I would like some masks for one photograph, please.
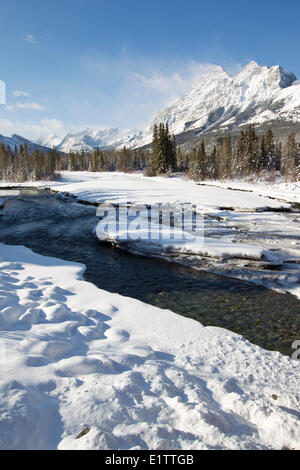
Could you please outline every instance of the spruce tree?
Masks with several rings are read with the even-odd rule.
[[[218,161],[219,175],[220,178],[224,178],[230,176],[233,160],[233,151],[232,147],[231,136],[229,135],[225,137],[220,139],[219,144],[217,148],[217,153],[216,157]]]
[[[159,129],[155,123],[153,131],[152,148],[152,152],[151,167],[154,174],[166,173],[168,171],[176,171],[176,145],[174,136],[170,135],[169,131],[168,124],[164,125],[163,123],[159,123]]]
[[[151,167],[154,174],[161,173],[163,172],[164,164],[162,156],[161,147],[161,140],[162,138],[161,133],[162,135],[161,124],[160,127],[160,133],[158,133],[158,128],[156,124],[155,123],[153,131],[152,148],[152,152]]]
[[[190,174],[193,180],[201,180],[205,179],[209,176],[210,164],[209,158],[206,152],[206,149],[204,139],[202,141],[198,149],[194,148],[192,154],[190,162]]]
[[[266,166],[265,168],[269,170],[274,169],[275,165],[275,153],[274,136],[272,131],[269,127],[265,135],[265,141],[266,161]]]
[[[246,147],[247,164],[247,168],[248,172],[252,173],[258,170],[259,168],[259,156],[258,139],[255,133],[254,126],[255,125],[249,125],[246,136],[247,148]]]
[[[287,176],[292,176],[296,169],[298,165],[298,148],[295,137],[295,133],[292,133],[287,137],[282,158],[282,173]]]
[[[260,146],[259,166],[260,169],[266,169],[267,167],[267,158],[268,156],[266,144],[266,138],[264,134],[261,139]]]

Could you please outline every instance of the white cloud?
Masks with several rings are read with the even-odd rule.
[[[14,109],[13,105],[9,104],[7,104],[4,109],[6,111],[13,111]]]
[[[55,134],[60,136],[66,134],[67,130],[63,122],[59,120],[47,117],[38,122],[27,121],[27,122],[14,121],[6,119],[0,119],[0,123],[1,133],[4,135],[9,136],[13,134],[17,134],[25,137],[32,140],[36,140],[43,139],[51,134]]]
[[[16,105],[16,107],[20,109],[31,110],[41,110],[45,109],[39,104],[35,102],[17,102]]]
[[[132,73],[133,77],[146,89],[151,89],[161,94],[170,96],[170,98],[176,95],[182,96],[193,84],[200,76],[213,71],[216,66],[208,63],[198,63],[190,59],[188,62],[181,65],[178,71],[168,73],[161,71],[154,71],[147,75],[145,75],[138,73]]]
[[[61,121],[54,118],[45,118],[41,120],[41,123],[44,128],[45,127],[51,128],[52,131],[60,131],[64,130],[65,131],[64,123]]]
[[[83,78],[89,77],[91,85],[88,89],[80,89],[81,95],[72,89],[69,94],[64,92],[63,100],[56,103],[57,110],[62,106],[60,117],[65,120],[76,122],[67,126],[62,121],[46,117],[39,120],[33,120],[34,110],[42,111],[43,106],[36,102],[26,98],[31,95],[25,91],[19,90],[14,91],[13,96],[17,98],[15,102],[7,104],[7,111],[28,110],[25,122],[14,120],[0,120],[1,133],[7,134],[17,133],[33,140],[43,139],[51,134],[62,136],[68,133],[78,132],[88,127],[118,127],[122,129],[141,128],[147,125],[153,114],[183,95],[202,74],[212,71],[215,65],[196,61],[189,59],[175,62],[170,60],[152,60],[130,55],[127,50],[123,49],[118,57],[94,58],[90,57],[83,59]],[[230,67],[230,71],[238,71],[239,65],[232,60],[225,69]],[[74,113],[75,109],[81,109],[80,115]]]
[[[9,103],[5,106],[4,110],[7,111],[14,111],[17,107],[17,109],[28,110],[35,110],[40,111],[44,109],[44,107],[38,103],[33,101],[32,102],[26,101],[16,101],[18,102]],[[16,98],[28,97],[31,95],[30,94],[24,91],[18,90],[13,92],[13,96]]]
[[[27,34],[24,39],[27,42],[31,44],[39,44],[39,42],[33,34]]]
[[[85,59],[84,64],[86,74],[98,78],[98,99],[107,120],[115,126],[127,129],[131,127],[142,128],[148,123],[154,113],[182,97],[200,76],[215,69],[216,65],[206,62],[198,62],[190,58],[183,60],[176,60],[148,59],[130,54],[127,49],[122,49],[117,57],[90,57]],[[240,67],[234,60],[227,60],[227,64],[222,64],[228,71],[239,71]]]
[[[13,92],[13,96],[16,97],[29,97],[30,95],[30,94],[24,91],[18,90],[17,90]]]
[[[145,88],[150,88],[157,91],[164,93],[169,93],[173,89],[177,89],[181,90],[184,85],[184,81],[179,73],[175,73],[169,76],[163,76],[160,72],[156,72],[151,76],[147,77],[141,74],[137,73],[133,73],[133,77],[137,79]]]

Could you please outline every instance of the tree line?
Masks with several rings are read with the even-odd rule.
[[[295,137],[294,133],[290,134],[283,143],[278,140],[276,140],[271,129],[267,129],[266,133],[259,138],[255,132],[254,126],[250,125],[246,131],[242,129],[235,144],[232,143],[232,139],[230,135],[220,138],[218,144],[214,146],[211,152],[207,152],[204,139],[198,148],[194,148],[190,154],[186,155],[177,155],[177,160],[181,160],[177,167],[182,171],[188,171],[192,179],[198,180],[205,179],[218,179],[240,177],[245,177],[263,172],[272,172],[277,171],[286,178],[296,180],[300,179],[300,149]]]
[[[230,135],[220,138],[215,146],[208,151],[204,139],[190,151],[184,151],[180,147],[176,148],[175,136],[170,134],[168,125],[163,123],[154,126],[152,144],[151,149],[144,149],[132,150],[125,147],[120,150],[100,150],[63,153],[59,152],[55,149],[47,151],[41,148],[29,153],[26,143],[13,150],[3,144],[0,145],[0,180],[5,181],[18,181],[52,180],[58,177],[60,171],[88,171],[92,172],[113,171],[131,172],[136,171],[144,171],[147,176],[178,172],[185,173],[194,180],[231,178],[236,177],[244,177],[262,172],[279,172],[288,179],[300,180],[300,148],[293,133],[289,135],[283,143],[277,140],[269,128],[260,138],[256,135],[254,126],[250,125],[246,130],[241,130],[238,137],[234,143]]]
[[[151,166],[151,156],[149,152],[138,150],[130,150],[125,147],[121,150],[115,151],[103,151],[98,148],[91,152],[79,151],[81,152],[70,152],[67,154],[59,152],[55,149],[47,151],[43,150],[42,148],[29,153],[26,143],[19,148],[15,147],[13,151],[8,145],[0,144],[0,180],[5,181],[13,181],[17,182],[43,180],[52,180],[58,177],[60,171],[88,171],[92,172],[113,171],[122,171],[126,172],[135,171],[141,171],[145,168]]]
[[[194,180],[231,178],[238,177],[246,177],[253,174],[258,174],[263,171],[268,172],[278,171],[284,176],[290,179],[296,180],[300,179],[300,148],[293,133],[288,136],[284,143],[276,140],[271,129],[267,129],[266,133],[259,138],[255,133],[255,129],[253,125],[249,125],[246,130],[241,130],[235,143],[234,144],[230,135],[218,139],[218,143],[208,152],[204,138],[199,145],[194,147],[190,152],[184,151],[179,147],[176,151],[176,167],[177,171],[186,173]],[[155,154],[152,143],[152,161],[154,161],[154,167],[157,168]],[[162,172],[170,171],[171,167],[165,164],[168,169]],[[165,157],[165,163],[169,159]]]
[[[10,147],[3,144],[0,145],[0,179],[3,181],[13,181],[17,182],[55,179],[57,176],[57,162],[59,161],[58,154],[55,150],[46,152],[41,149],[40,150],[36,150],[31,153],[28,150],[26,143],[19,148],[15,147],[13,152]]]

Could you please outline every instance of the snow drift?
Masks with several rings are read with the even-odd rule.
[[[240,336],[222,329],[203,326],[197,322],[134,300],[106,292],[82,280],[83,266],[53,258],[42,257],[23,247],[14,247],[0,244],[0,338],[1,344],[0,411],[0,449],[267,449],[300,448],[299,407],[299,387],[300,363],[278,353],[269,352],[251,344]]]

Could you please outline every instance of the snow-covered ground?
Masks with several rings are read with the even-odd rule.
[[[28,183],[24,185],[34,185],[51,188],[56,191],[71,193],[80,199],[91,202],[109,203],[121,201],[132,202],[138,204],[173,203],[188,203],[195,204],[198,209],[205,207],[213,208],[226,207],[242,208],[244,210],[289,207],[288,204],[257,195],[253,193],[237,193],[229,189],[211,187],[203,187],[192,181],[177,177],[172,178],[162,177],[149,178],[139,173],[126,174],[115,172],[106,173],[72,172],[62,172],[62,176],[59,181],[42,183]],[[8,186],[4,182],[2,186]]]
[[[11,247],[0,244],[1,307],[0,316],[0,358],[1,364],[0,391],[0,449],[7,449],[295,449],[300,449],[299,407],[300,403],[299,383],[300,363],[278,353],[268,352],[251,344],[240,336],[219,328],[204,327],[197,322],[134,300],[106,292],[82,280],[83,265],[40,256],[23,247]],[[76,439],[84,429],[86,434]]]
[[[300,363],[278,353],[266,351],[227,330],[203,326],[197,322],[134,300],[106,292],[82,280],[84,266],[52,258],[42,257],[23,247],[11,247],[0,244],[0,359],[2,370],[0,381],[0,449],[13,449],[265,449],[300,448],[299,408],[300,404],[299,383]],[[63,197],[67,193],[83,201],[104,203],[127,202],[137,205],[161,203],[176,210],[184,203],[192,203],[204,217],[204,238],[187,242],[140,243],[132,249],[148,255],[161,255],[163,251],[172,260],[194,264],[227,275],[248,279],[255,273],[253,281],[299,293],[299,264],[283,262],[300,259],[298,236],[299,218],[298,214],[271,212],[290,209],[290,204],[262,196],[261,190],[249,192],[203,186],[179,178],[146,178],[138,174],[98,173],[72,173],[66,172],[58,182],[30,183],[22,186],[50,187]],[[261,263],[279,263],[285,268],[280,272],[258,271]],[[4,188],[0,193],[1,205],[8,194]],[[295,185],[291,191],[297,199],[299,187]],[[111,231],[108,235],[113,241],[114,235]]]
[[[204,187],[190,180],[185,179],[179,176],[171,178],[165,177],[145,177],[140,173],[130,173],[106,172],[95,173],[85,172],[67,172],[61,172],[61,179],[52,182],[0,183],[0,187],[12,187],[16,186],[25,187],[31,186],[42,187],[47,187],[57,191],[73,194],[79,199],[91,202],[110,203],[121,201],[133,202],[137,204],[174,203],[182,203],[187,202],[196,205],[198,209],[205,207],[213,208],[228,207],[240,208],[244,210],[289,207],[289,204],[263,197],[258,194],[243,192],[236,193],[235,191],[226,188]],[[300,195],[300,185],[294,184],[292,193]],[[271,187],[266,184],[266,189]]]
[[[49,187],[63,197],[67,194],[74,196],[80,201],[105,204],[126,203],[137,206],[162,204],[176,212],[180,211],[184,204],[193,204],[198,212],[204,219],[204,237],[188,242],[138,240],[134,243],[121,243],[115,239],[113,231],[100,237],[110,241],[129,251],[150,256],[158,256],[196,268],[253,282],[283,292],[290,292],[300,298],[300,237],[299,214],[283,212],[291,210],[291,204],[300,200],[300,183],[284,183],[270,184],[266,182],[249,183],[238,181],[197,183],[178,177],[169,178],[165,177],[148,178],[140,174],[72,172],[63,172],[59,181],[49,182],[26,183],[20,186],[30,186]],[[3,182],[1,186],[15,186]]]
[[[37,183],[27,183],[22,186],[32,186],[49,187],[63,196],[69,194],[75,196],[78,200],[101,204],[130,203],[135,206],[152,205],[160,203],[176,212],[186,203],[195,205],[197,211],[204,219],[204,237],[192,242],[153,241],[145,240],[127,243],[116,242],[113,231],[104,238],[134,253],[144,254],[148,256],[158,256],[196,268],[253,282],[283,292],[290,292],[300,298],[300,214],[284,212],[291,210],[291,203],[300,201],[300,183],[281,183],[273,184],[258,182],[254,184],[242,182],[207,182],[200,184],[178,177],[168,178],[161,177],[149,178],[139,174],[71,172],[63,172],[61,179],[55,182]]]
[[[226,189],[231,188],[235,190],[246,191],[252,192],[261,196],[273,198],[283,201],[287,201],[291,203],[295,203],[300,204],[300,182],[289,182],[279,181],[269,182],[257,179],[255,182],[251,182],[240,180],[211,181],[206,181],[201,183],[207,186],[213,186]]]

